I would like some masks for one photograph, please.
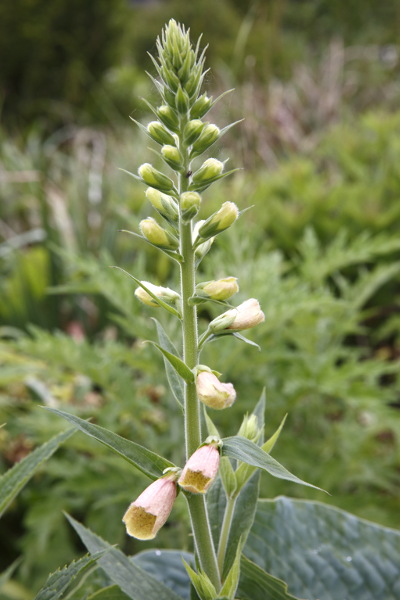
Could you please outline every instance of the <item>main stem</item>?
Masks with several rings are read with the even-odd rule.
[[[180,252],[183,259],[180,267],[182,310],[183,350],[184,363],[192,370],[198,363],[198,335],[196,307],[190,304],[189,299],[194,295],[196,282],[195,277],[195,253],[193,249],[191,222],[184,224],[180,218]],[[220,578],[217,560],[210,527],[204,495],[197,495],[188,493],[186,496],[188,504],[196,550],[201,566],[218,591],[220,587]],[[201,432],[200,407],[197,396],[195,382],[191,383],[185,383],[185,404],[184,409],[186,460],[198,448],[202,441]],[[182,147],[181,152],[184,159],[184,171],[179,177],[179,194],[188,190],[188,179],[186,175],[189,169],[189,157],[186,149]],[[181,133],[184,126],[182,122]]]

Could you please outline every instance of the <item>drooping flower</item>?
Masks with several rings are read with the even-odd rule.
[[[155,481],[147,487],[137,499],[130,505],[122,519],[126,526],[127,534],[141,540],[146,540],[153,539],[166,521],[172,509],[177,493],[176,483],[177,473],[171,473]]]
[[[220,460],[220,456],[217,444],[213,442],[202,446],[195,451],[188,460],[184,468],[178,481],[179,485],[185,490],[197,494],[205,494],[217,476]]]
[[[214,409],[221,410],[232,405],[236,398],[236,392],[232,383],[222,383],[214,373],[207,371],[202,371],[197,375],[196,382],[196,389],[199,400],[209,407]]]

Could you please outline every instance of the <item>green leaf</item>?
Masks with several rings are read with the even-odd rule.
[[[92,437],[111,449],[153,480],[158,479],[166,468],[176,466],[164,458],[142,446],[118,435],[102,427],[95,425],[76,416],[56,409],[46,407],[46,409],[60,416],[73,424],[84,433]]]
[[[282,496],[274,501],[260,500],[253,526],[244,553],[262,568],[287,582],[290,592],[302,598],[329,600],[347,599],[356,600],[397,600],[400,596],[399,566],[400,562],[400,532],[368,522],[336,508],[317,502],[293,500]]]
[[[174,354],[165,349],[157,343],[150,341],[150,343],[157,347],[160,351],[170,363],[178,374],[187,382],[191,384],[194,380],[194,374],[181,359]]]
[[[18,558],[4,571],[0,574],[0,592],[2,591],[3,585],[4,587],[11,578],[14,572],[21,562],[22,558]]]
[[[167,378],[172,392],[179,405],[183,408],[184,402],[184,391],[182,381],[169,361],[164,356],[164,362]],[[152,318],[156,325],[160,346],[172,354],[177,355],[178,353],[174,345],[157,319]]]
[[[110,579],[120,587],[122,591],[126,594],[133,600],[182,600],[178,595],[166,586],[158,581],[136,565],[124,554],[119,550],[112,546],[71,517],[67,515],[69,521],[91,554],[101,551],[107,550],[106,554],[98,559],[98,563]]]
[[[138,566],[143,569],[150,575],[164,584],[185,600],[190,600],[190,579],[183,565],[182,559],[189,563],[194,561],[193,554],[184,551],[166,550],[148,550],[135,555],[131,560]]]
[[[235,594],[238,586],[240,573],[240,566],[242,550],[243,546],[241,539],[237,547],[236,552],[235,558],[231,568],[228,573],[225,579],[223,586],[219,593],[224,595],[231,600],[234,600]]]
[[[239,436],[234,436],[223,439],[222,454],[262,469],[266,471],[276,478],[287,480],[323,491],[319,488],[300,479],[291,473],[277,461],[259,447],[254,443],[247,439]]]
[[[35,600],[59,600],[70,585],[75,580],[96,563],[100,556],[104,555],[104,551],[101,551],[91,556],[85,556],[77,560],[49,575],[45,585],[39,591],[35,597]]]
[[[120,271],[129,277],[156,301],[159,305],[170,313],[179,318],[181,318],[181,314],[177,310],[167,303],[160,299],[146,286],[139,280],[131,274],[122,268],[117,266],[109,267]]]
[[[88,597],[87,600],[127,600],[129,597],[123,592],[121,590],[117,585],[113,585],[98,591]]]
[[[256,347],[259,351],[261,351],[261,347],[257,344],[251,340],[247,338],[241,334],[237,332],[234,332],[232,335],[238,339],[249,345]]]
[[[74,429],[60,433],[44,444],[37,448],[26,457],[6,472],[0,479],[0,517],[9,505],[30,479],[41,465],[45,461],[50,458],[63,442],[65,442],[75,431]]]
[[[238,593],[241,600],[300,600],[287,592],[287,584],[267,573],[253,562],[242,555],[241,566],[241,574],[239,584]]]
[[[199,572],[194,571],[187,562],[183,558],[183,563],[189,576],[192,583],[200,599],[201,600],[215,600],[217,595],[217,591],[212,583],[205,573],[201,571]]]

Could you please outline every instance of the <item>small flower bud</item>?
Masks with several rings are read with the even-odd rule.
[[[233,385],[230,383],[224,383],[220,382],[216,375],[211,372],[206,371],[202,371],[197,375],[196,382],[196,389],[199,400],[209,407],[217,410],[221,410],[231,406],[234,402],[236,398],[236,392]]]
[[[175,99],[175,104],[178,111],[181,115],[186,115],[188,111],[189,105],[189,99],[188,95],[185,90],[183,90],[181,86],[179,86]]]
[[[210,298],[214,300],[223,301],[227,300],[239,291],[239,287],[237,283],[237,278],[233,277],[227,277],[227,278],[200,283],[196,287],[196,293],[198,296],[202,296],[206,298]]]
[[[198,212],[200,207],[201,201],[201,196],[196,192],[185,192],[181,194],[180,199],[181,215],[184,223],[188,223]]]
[[[179,216],[179,211],[177,203],[169,196],[151,187],[146,190],[146,196],[152,205],[159,213],[162,216],[167,220],[173,223],[177,223]]]
[[[224,166],[222,162],[214,158],[208,158],[203,164],[193,175],[193,182],[195,185],[206,186],[213,182],[223,171]]]
[[[146,540],[153,539],[166,521],[172,509],[177,493],[176,484],[177,474],[173,473],[165,476],[155,481],[147,487],[137,499],[130,505],[123,518],[123,522],[125,523],[128,535],[141,540]]]
[[[167,105],[161,105],[157,111],[157,115],[162,122],[166,127],[172,131],[177,132],[179,128],[179,120],[175,112]]]
[[[161,191],[169,191],[173,189],[173,181],[162,173],[154,168],[150,163],[145,163],[139,167],[138,171],[139,175],[146,184],[157,189]]]
[[[238,331],[250,328],[264,321],[265,317],[264,313],[261,311],[259,303],[256,299],[252,298],[247,300],[235,308],[227,311],[212,321],[209,325],[209,330],[214,333],[220,333],[224,331]]]
[[[152,217],[148,217],[140,222],[139,226],[142,233],[145,238],[154,245],[164,249],[175,250],[178,248],[179,244],[178,240],[172,235],[161,227]]]
[[[252,441],[257,441],[260,435],[260,430],[258,426],[258,420],[255,414],[250,415],[246,414],[243,419],[243,421],[237,435],[244,437]]]
[[[160,144],[167,144],[174,145],[175,141],[171,133],[158,121],[151,121],[147,126],[147,130],[149,134],[154,140]]]
[[[178,481],[179,485],[185,490],[197,494],[202,494],[206,493],[216,477],[219,469],[220,457],[219,451],[214,442],[210,444],[204,445],[197,449],[188,460],[184,468]]]
[[[175,146],[169,145],[164,145],[161,150],[164,159],[171,168],[178,171],[181,170],[183,163],[181,154],[179,150]]]
[[[212,145],[218,138],[220,133],[220,129],[216,125],[212,124],[206,124],[200,136],[194,144],[193,143],[192,154],[198,155],[202,153]]]
[[[143,281],[143,285],[151,291],[158,298],[166,302],[173,303],[180,299],[180,295],[172,289],[163,287],[161,286],[157,286],[149,282]],[[135,295],[140,301],[149,306],[159,308],[160,306],[153,297],[148,294],[142,287],[138,287],[135,291]]]
[[[204,127],[204,125],[202,121],[198,119],[193,119],[187,123],[184,129],[183,135],[185,144],[191,145],[197,140],[201,133]]]
[[[207,239],[229,228],[236,220],[239,214],[236,204],[232,202],[224,202],[219,211],[210,216],[199,229],[199,237],[203,239]]]
[[[212,98],[210,98],[205,94],[204,94],[198,98],[193,105],[191,109],[190,115],[192,119],[199,119],[203,117],[208,111],[211,107],[212,103]]]
[[[205,222],[204,220],[199,220],[195,225],[193,231],[193,238],[195,246],[195,255],[198,263],[203,259],[210,249],[214,240],[214,237],[212,237],[202,243],[197,243],[199,240],[199,230]]]

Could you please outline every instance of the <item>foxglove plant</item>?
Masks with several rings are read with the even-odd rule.
[[[160,96],[160,106],[148,105],[155,117],[147,126],[136,123],[159,147],[158,156],[166,166],[166,174],[150,163],[143,163],[132,176],[147,186],[146,197],[156,214],[140,221],[140,233],[130,232],[169,256],[179,266],[180,288],[178,292],[140,279],[124,271],[137,285],[135,297],[149,307],[165,310],[181,324],[182,352],[178,351],[157,320],[158,342],[152,342],[163,356],[172,393],[182,408],[184,421],[185,457],[178,466],[152,451],[74,416],[52,409],[85,432],[113,449],[154,480],[128,508],[123,518],[128,534],[139,539],[153,539],[169,517],[176,495],[181,491],[186,498],[194,543],[195,560],[192,566],[184,563],[199,600],[234,600],[239,585],[242,550],[252,523],[259,489],[251,484],[257,471],[264,470],[276,477],[309,486],[269,456],[282,426],[264,444],[263,435],[264,402],[261,398],[252,415],[245,415],[237,436],[222,438],[207,411],[228,410],[237,399],[234,384],[221,381],[222,374],[211,367],[200,363],[200,355],[206,343],[230,335],[254,346],[241,332],[263,323],[264,315],[258,301],[252,297],[235,307],[229,302],[239,290],[237,278],[229,274],[219,280],[197,282],[197,267],[210,250],[215,239],[238,221],[241,212],[233,201],[227,201],[213,214],[202,220],[196,220],[206,189],[231,173],[220,160],[210,157],[204,160],[202,156],[233,124],[222,129],[204,120],[208,112],[224,94],[215,100],[203,92],[205,51],[200,52],[200,39],[193,48],[188,31],[171,19],[157,42],[158,57],[152,59],[158,76],[152,79]],[[198,307],[207,302],[214,303],[224,310],[200,334],[197,316]],[[207,500],[216,488],[224,497],[222,518],[207,509]],[[242,505],[246,505],[246,518],[241,515]]]

